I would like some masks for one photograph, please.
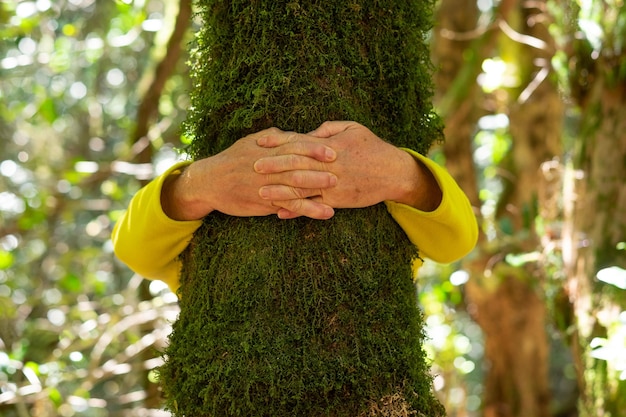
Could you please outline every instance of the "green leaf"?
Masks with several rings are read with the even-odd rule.
[[[21,229],[26,230],[30,230],[37,225],[40,224],[46,220],[46,213],[40,210],[28,210],[18,219],[18,225]]]
[[[504,218],[499,219],[498,224],[499,222],[500,230],[505,234],[510,236],[514,234],[514,226],[512,221],[511,218],[507,217],[502,217]]]
[[[36,362],[30,361],[28,361],[28,362],[24,364],[24,368],[28,368],[32,370],[36,375],[41,375],[39,370],[39,366]]]
[[[50,98],[46,98],[41,104],[38,112],[41,117],[49,123],[52,124],[58,117],[54,103],[54,100]]]
[[[63,398],[59,390],[53,387],[48,387],[48,394],[50,399],[57,407],[61,405],[63,402]]]
[[[14,264],[14,257],[12,253],[5,251],[0,250],[0,270],[4,269],[8,269],[10,267]]]
[[[60,282],[60,285],[65,289],[72,292],[79,292],[82,290],[83,284],[79,277],[74,274],[70,273],[65,276]]]

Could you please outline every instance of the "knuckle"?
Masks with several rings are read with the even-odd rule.
[[[286,204],[290,207],[287,207],[292,211],[300,213],[302,210],[303,204],[303,200],[299,199],[294,199],[292,200],[291,200]]]
[[[290,146],[288,150],[293,155],[299,154],[297,155],[303,154],[303,151],[306,147],[304,143],[300,141],[292,140],[289,142]]]
[[[298,156],[294,154],[290,154],[285,162],[285,168],[288,169],[294,169],[298,166],[298,162],[299,160]]]
[[[298,136],[297,132],[290,131],[285,133],[287,133],[287,135],[286,139],[288,143],[297,143],[298,141]]]
[[[275,175],[273,174],[265,174],[263,180],[264,180],[264,184],[269,185],[274,184],[275,182]]]
[[[296,199],[303,199],[308,197],[306,190],[302,188],[294,187],[290,187],[292,194],[295,198]]]
[[[307,179],[306,175],[302,172],[296,171],[295,173],[294,171],[292,178],[293,182],[293,186],[298,187],[304,187],[306,184]]]

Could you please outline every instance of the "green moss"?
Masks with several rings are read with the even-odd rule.
[[[431,1],[291,1],[199,1],[200,13],[205,23],[199,35],[192,68],[195,84],[192,94],[193,106],[188,125],[191,136],[197,138],[191,149],[194,156],[203,157],[223,150],[244,134],[273,126],[286,130],[310,131],[326,120],[352,120],[362,123],[393,144],[408,147],[424,153],[433,141],[441,138],[441,124],[432,111],[429,51],[423,37],[430,21]]]
[[[444,415],[441,405],[433,396],[428,364],[422,349],[423,325],[409,263],[418,252],[381,204],[367,209],[339,210],[329,222],[304,219],[281,221],[274,216],[258,218],[238,218],[215,214],[208,215],[183,257],[181,312],[165,352],[167,361],[160,371],[169,409],[177,416],[312,416],[354,417],[361,416]],[[195,86],[192,96],[193,110],[186,126],[194,139],[190,150],[197,159],[219,152],[247,133],[271,126],[306,132],[331,119],[356,120],[397,145],[425,151],[433,140],[440,138],[440,126],[430,107],[430,69],[423,37],[430,18],[430,2],[376,1],[301,1],[249,0],[228,2],[204,1],[199,4],[204,24],[198,38],[193,68]]]

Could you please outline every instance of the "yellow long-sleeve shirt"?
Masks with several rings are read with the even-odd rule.
[[[114,251],[118,258],[134,271],[148,279],[162,280],[175,292],[179,285],[179,278],[181,265],[178,256],[186,247],[196,229],[202,224],[202,220],[192,221],[177,221],[169,218],[163,211],[160,200],[162,185],[167,176],[181,169],[190,162],[182,162],[173,166],[167,171],[140,190],[132,199],[127,210],[115,225],[112,235]],[[442,200],[438,208],[430,212],[425,212],[409,206],[391,201],[385,201],[388,211],[405,232],[409,238],[420,250],[420,256],[442,263],[452,262],[466,255],[476,244],[478,232],[476,219],[471,206],[466,196],[446,170],[427,158],[411,150],[406,150],[425,165],[432,172],[442,191]],[[422,264],[415,264],[416,269]]]

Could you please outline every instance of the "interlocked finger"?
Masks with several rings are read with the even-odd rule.
[[[298,170],[291,171],[273,174],[267,174],[264,176],[264,180],[261,186],[278,185],[283,185],[291,187],[313,189],[324,189],[334,187],[337,183],[337,177],[332,173],[321,171]]]
[[[291,199],[293,200],[278,201],[274,201],[273,205],[281,208],[278,212],[278,216],[283,219],[289,219],[301,216],[305,216],[311,218],[321,220],[329,219],[334,215],[334,211],[332,207],[309,199]]]
[[[260,197],[266,200],[276,201],[298,199],[305,199],[311,197],[321,196],[322,192],[322,189],[306,188],[302,188],[280,185],[271,185],[262,187],[259,191]]]
[[[318,161],[326,162],[330,162],[336,159],[336,152],[330,147],[325,144],[318,138],[292,132],[274,133],[262,136],[257,141],[257,145],[267,148],[272,148],[276,155],[287,155],[291,154],[310,157]]]
[[[299,170],[324,171],[328,171],[328,167],[325,163],[309,157],[291,153],[287,154],[261,158],[254,163],[254,168],[257,173],[268,174]]]

